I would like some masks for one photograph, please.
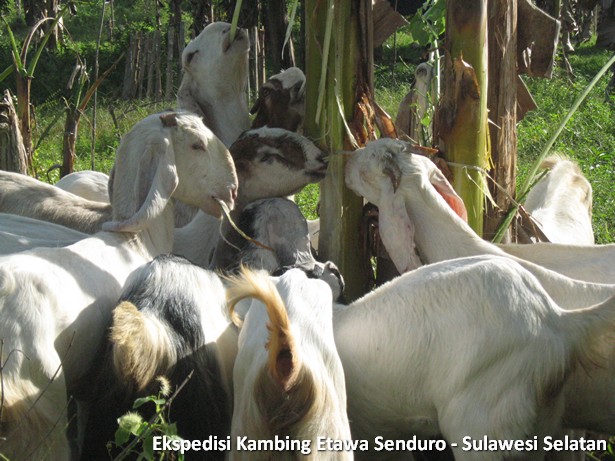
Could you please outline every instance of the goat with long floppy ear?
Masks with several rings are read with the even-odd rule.
[[[65,248],[36,248],[26,252],[0,257],[0,337],[4,342],[2,354],[3,410],[0,428],[0,450],[11,459],[42,459],[50,448],[53,459],[68,460],[68,441],[65,435],[67,395],[79,396],[85,386],[82,381],[93,361],[120,291],[130,274],[153,258],[172,249],[173,225],[173,210],[167,200],[170,195],[206,211],[218,206],[217,199],[233,207],[237,180],[230,153],[195,114],[152,115],[137,123],[120,145],[114,177],[113,196],[114,222],[108,227],[127,232],[101,232]]]
[[[414,237],[416,245],[425,264],[460,257],[484,254],[506,255],[500,248],[482,239],[467,225],[465,209],[462,202],[444,176],[430,159],[420,155],[406,153],[408,149],[404,143],[391,139],[380,139],[368,143],[365,148],[357,150],[346,163],[345,172],[346,185],[378,206],[385,206],[395,198],[388,192],[393,190],[380,158],[392,156],[399,165],[403,177],[395,195],[404,194],[406,213],[415,227]],[[564,307],[577,308],[602,301],[615,293],[615,285],[586,283],[568,278],[537,265],[511,256],[537,277],[552,297]],[[411,245],[405,230],[400,228],[395,237]],[[388,251],[392,259],[403,258],[403,254]]]
[[[415,228],[406,211],[404,194],[399,189],[403,172],[400,166],[391,153],[384,148],[376,150],[358,152],[353,156],[362,155],[369,155],[369,163],[375,174],[367,174],[359,173],[359,169],[347,169],[346,182],[348,187],[364,197],[369,201],[378,205],[379,213],[379,234],[389,254],[393,255],[393,261],[398,271],[402,273],[412,270],[423,265],[416,252],[414,237]],[[404,144],[400,143],[394,146],[396,155],[405,155],[406,149]]]
[[[174,152],[171,140],[170,127],[177,126],[176,114],[171,113],[161,115],[162,129],[165,133],[162,139],[157,135],[145,140],[140,139],[143,152],[138,156],[139,162],[136,173],[129,165],[134,162],[134,157],[128,149],[136,140],[132,132],[124,138],[119,148],[114,169],[112,192],[112,199],[116,220],[103,224],[103,230],[121,232],[136,232],[142,229],[144,224],[154,217],[159,215],[167,204],[178,183]],[[120,177],[121,173],[134,175],[136,180],[133,184]]]

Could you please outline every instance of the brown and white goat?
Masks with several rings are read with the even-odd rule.
[[[258,98],[249,112],[256,115],[252,123],[252,128],[267,126],[273,128],[282,128],[296,132],[301,130],[305,113],[305,75],[298,67],[291,67],[269,78],[260,90]]]

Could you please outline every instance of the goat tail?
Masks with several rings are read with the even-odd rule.
[[[149,316],[138,310],[136,306],[127,300],[117,305],[113,312],[113,324],[111,328],[112,356],[113,365],[119,377],[136,386],[139,391],[143,391],[158,375],[166,373],[171,366],[176,363],[177,357],[166,325],[157,318]]]
[[[567,331],[571,336],[576,347],[572,357],[573,361],[585,368],[596,366],[603,366],[606,359],[607,345],[612,344],[615,328],[615,295],[602,302],[586,308],[562,311]]]
[[[285,306],[275,286],[269,279],[267,274],[263,272],[254,272],[242,266],[240,277],[230,278],[230,288],[228,292],[228,303],[231,314],[235,322],[236,318],[234,310],[235,305],[244,298],[256,298],[264,304],[269,318],[267,325],[269,332],[269,338],[266,347],[268,354],[268,369],[274,380],[280,384],[285,390],[290,388],[294,383],[297,377],[299,369],[299,362],[296,348]]]

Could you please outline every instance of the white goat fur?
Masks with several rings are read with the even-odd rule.
[[[89,237],[90,235],[62,226],[48,222],[17,215],[2,213],[0,216],[0,255],[15,253],[38,247],[62,247],[73,244],[82,239]]]
[[[592,226],[592,188],[576,163],[560,156],[550,156],[542,163],[541,168],[549,171],[529,192],[525,201],[524,207],[538,223],[543,232],[552,243],[580,245],[594,245],[594,236]]]
[[[103,223],[111,219],[112,215],[111,204],[88,200],[66,191],[30,177],[16,173],[0,171],[0,211],[4,213],[10,213],[47,221],[62,225],[85,233],[92,234],[100,230]]]
[[[102,326],[108,323],[111,310],[128,275],[136,268],[159,254],[171,251],[173,228],[173,210],[168,200],[173,196],[213,213],[220,213],[213,196],[233,205],[231,194],[237,180],[228,151],[195,115],[167,113],[148,117],[139,123],[123,138],[117,151],[112,201],[114,222],[105,223],[105,228],[114,232],[101,232],[66,248],[55,249],[41,248],[0,258],[0,337],[3,341],[3,407],[2,435],[7,440],[0,445],[0,450],[11,459],[40,459],[50,449],[51,459],[68,459],[68,446],[64,433],[67,395],[86,371],[104,333]]]
[[[228,146],[245,130],[250,126],[247,98],[248,61],[249,41],[245,30],[238,30],[235,41],[231,43],[229,39],[230,24],[218,22],[209,25],[185,47],[182,57],[184,75],[178,94],[178,107],[201,115],[206,125]],[[24,176],[0,171],[0,211],[46,220],[91,234],[99,231],[102,224],[110,219],[112,214],[110,205],[76,197],[72,194],[65,194],[49,185]],[[187,222],[178,215],[178,224],[183,226]],[[187,208],[183,204],[177,208],[185,214]]]
[[[534,244],[502,244],[497,246],[509,254],[544,267],[574,279],[607,284],[615,284],[615,244],[597,245],[575,245],[539,242]]]
[[[555,301],[564,308],[580,308],[603,301],[615,293],[615,285],[584,282],[569,278],[535,264],[507,255],[502,249],[478,237],[461,216],[466,214],[463,202],[434,163],[425,157],[408,152],[406,143],[391,139],[380,139],[355,152],[347,162],[345,180],[348,187],[379,207],[379,228],[381,238],[397,269],[402,273],[409,267],[417,267],[422,263],[411,249],[414,241],[424,263],[431,263],[461,257],[488,254],[507,256],[515,260],[536,276]]]
[[[262,440],[288,436],[292,440],[311,440],[311,452],[303,459],[314,460],[332,460],[353,459],[350,452],[320,452],[315,449],[317,436],[349,440],[350,432],[346,410],[346,393],[343,370],[334,342],[332,320],[332,299],[327,285],[323,281],[308,279],[302,271],[294,269],[277,278],[269,278],[263,273],[243,272],[242,279],[236,279],[229,290],[229,305],[234,306],[240,299],[253,298],[248,308],[240,333],[234,371],[234,410],[231,429],[232,440],[239,436]],[[266,458],[273,460],[295,460],[298,456],[291,451],[272,451]],[[230,460],[253,459],[254,454],[235,450],[230,453]]]
[[[106,203],[110,202],[108,187],[109,176],[101,172],[89,170],[84,170],[71,173],[63,177],[54,184],[55,186],[79,196],[88,200]]]
[[[493,460],[519,456],[540,459],[541,453],[474,451],[463,451],[462,437],[520,440],[557,433],[563,410],[563,388],[569,374],[584,361],[600,360],[593,348],[597,337],[615,327],[615,297],[589,309],[565,311],[558,307],[532,275],[511,259],[492,256],[479,256],[453,260],[426,266],[405,274],[384,285],[347,307],[334,310],[334,328],[336,345],[344,367],[348,400],[348,414],[354,438],[371,440],[378,435],[388,439],[407,439],[414,434],[429,436],[442,434],[449,443],[458,442],[457,448],[452,448],[457,461],[474,459]],[[355,457],[368,456],[357,451]]]
[[[229,147],[239,136],[244,131],[250,127],[250,123],[247,102],[248,60],[249,42],[247,32],[238,28],[234,42],[230,41],[230,24],[223,22],[214,22],[205,27],[202,32],[185,47],[182,56],[183,75],[177,97],[178,107],[196,113],[204,118],[204,123]]]
[[[346,166],[346,185],[379,206],[380,216],[395,216],[387,223],[381,223],[380,228],[383,241],[387,247],[386,233],[395,242],[397,251],[388,250],[399,271],[404,267],[399,261],[404,242],[408,242],[414,238],[419,252],[426,264],[461,257],[485,254],[505,256],[516,261],[535,276],[558,305],[565,309],[581,308],[604,301],[615,294],[615,285],[583,282],[566,277],[537,265],[507,254],[496,246],[479,238],[453,209],[464,210],[462,202],[443,175],[429,159],[408,153],[403,143],[388,139],[381,139],[370,144],[352,157]],[[592,403],[584,395],[592,395],[594,423],[607,422],[615,423],[615,405],[610,387],[601,387],[605,383],[610,383],[611,390],[615,385],[615,367],[608,365],[615,362],[615,348],[609,338],[603,338],[602,351],[607,360],[606,367],[591,366],[590,381],[581,376],[585,371],[577,371],[572,378],[580,387],[568,386],[566,394],[566,406],[573,409],[576,402]],[[586,419],[577,421],[577,416],[572,411],[565,413],[568,427],[591,429]],[[396,170],[397,180],[391,181],[392,170]],[[607,433],[615,433],[614,425]]]

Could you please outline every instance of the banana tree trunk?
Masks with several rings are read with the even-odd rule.
[[[464,201],[468,212],[468,223],[481,236],[483,231],[484,195],[486,184],[484,172],[488,167],[487,135],[487,0],[449,0],[447,6],[446,54],[443,97],[438,112],[438,125],[439,135],[444,143],[444,150],[454,173],[454,187]]]
[[[500,188],[490,181],[489,188],[495,206],[489,201],[487,205],[484,233],[485,238],[491,239],[511,203],[511,198],[515,197],[516,181],[517,133],[516,129],[517,117],[517,87],[518,83],[517,68],[517,0],[489,0],[488,37],[489,74],[488,97],[489,118],[493,123],[489,124],[489,129],[491,144],[491,156],[493,163],[491,175]],[[510,241],[509,231],[505,237],[505,241]]]
[[[367,277],[363,270],[359,247],[359,229],[363,200],[345,187],[344,178],[345,158],[339,151],[352,149],[345,121],[352,120],[360,86],[368,85],[371,81],[368,55],[371,51],[370,46],[365,46],[366,28],[361,26],[365,11],[371,12],[371,0],[306,0],[305,5],[306,39],[306,119],[304,125],[304,133],[330,152],[329,170],[321,185],[319,255],[321,259],[336,262],[346,281],[346,297],[350,300],[361,296],[367,290]]]

